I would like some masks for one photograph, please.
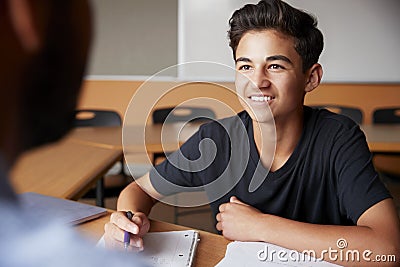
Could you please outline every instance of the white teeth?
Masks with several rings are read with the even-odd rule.
[[[264,101],[264,96],[251,96],[251,100],[260,102],[264,102],[265,100]]]
[[[274,99],[272,96],[251,96],[251,100],[254,101],[262,102],[266,102],[271,100]]]

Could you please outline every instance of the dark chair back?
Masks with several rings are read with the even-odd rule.
[[[216,118],[216,116],[213,110],[207,108],[197,107],[168,107],[166,108],[160,108],[153,111],[152,116],[153,123],[165,123],[186,122],[206,122]],[[153,165],[156,165],[157,161],[165,158],[165,153],[153,153]],[[167,151],[166,154],[170,154]]]
[[[397,211],[398,211],[400,215],[400,191],[398,190],[400,182],[400,154],[395,154],[375,153],[373,160],[374,165],[384,183],[391,193],[397,207]],[[400,124],[400,107],[389,107],[387,108],[381,108],[374,110],[372,118],[374,124]]]
[[[103,127],[122,126],[122,120],[120,116],[117,112],[108,110],[81,109],[83,110],[75,110],[75,118],[74,127]],[[105,188],[104,183],[104,177],[103,177],[96,181],[96,188],[89,190],[82,198],[96,198],[96,205],[99,206],[104,207],[105,202],[104,201],[105,197],[116,197],[128,183],[126,182],[112,188]],[[124,159],[122,158],[117,164],[121,166],[119,174],[123,176],[124,181],[127,175],[126,175],[124,171]]]
[[[199,107],[170,107],[164,108],[157,109],[153,111],[152,116],[153,123],[164,123],[185,122],[206,122],[212,120],[216,118],[215,112],[211,109]]]
[[[392,108],[386,108],[376,109],[373,113],[373,123],[380,124],[400,124],[400,107],[396,107]]]
[[[206,122],[211,121],[216,118],[215,112],[209,108],[195,107],[168,107],[154,110],[152,116],[153,123],[165,123],[188,122]],[[208,206],[199,209],[191,210],[180,211],[178,206],[174,206],[174,223],[178,224],[178,219],[180,216],[191,215],[201,213],[210,213],[210,207]],[[166,154],[170,154],[167,152],[165,153],[153,153],[153,165],[155,165],[157,161],[161,159],[165,159]],[[177,198],[179,196],[174,196]]]
[[[76,110],[75,115],[75,127],[101,127],[122,126],[122,120],[120,116],[116,111],[107,110],[81,109],[83,110]]]
[[[363,119],[363,114],[361,110],[357,108],[353,107],[344,106],[336,105],[317,105],[319,106],[314,106],[312,107],[320,108],[324,108],[329,110],[335,113],[344,115],[350,118],[355,122],[358,124],[361,124]]]

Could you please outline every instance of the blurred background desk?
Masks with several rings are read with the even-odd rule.
[[[383,125],[372,124],[370,125],[362,125],[361,128],[364,132],[371,152],[377,153],[400,154],[400,125],[392,124]]]
[[[78,127],[71,130],[66,137],[68,139],[76,143],[92,146],[118,150],[122,150],[122,128],[117,126],[113,127]]]
[[[122,150],[116,150],[87,145],[74,142],[67,138],[55,143],[51,144],[29,152],[23,155],[14,167],[11,173],[11,180],[18,193],[27,192],[34,192],[51,196],[76,200],[88,191],[111,167],[116,162],[122,158]]]
[[[122,150],[122,136],[124,133],[124,147],[125,153],[147,153],[150,157],[151,154],[166,151],[173,151],[179,148],[191,135],[197,131],[200,126],[198,123],[190,123],[185,125],[181,123],[174,123],[172,124],[165,124],[164,126],[159,124],[150,124],[145,126],[137,125],[127,126],[123,129],[120,127],[93,127],[75,128],[68,134],[67,138],[72,141],[79,144],[118,150]]]

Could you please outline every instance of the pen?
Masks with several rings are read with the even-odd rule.
[[[124,249],[127,250],[130,244],[130,233],[128,231],[124,231]],[[127,211],[126,214],[127,218],[130,220],[132,219],[133,215],[134,214],[130,211]]]

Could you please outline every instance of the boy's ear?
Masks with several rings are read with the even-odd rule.
[[[323,72],[322,66],[320,64],[316,63],[307,71],[307,77],[305,89],[305,93],[310,92],[316,88],[320,83],[322,78]]]

